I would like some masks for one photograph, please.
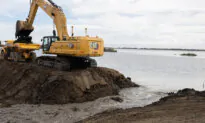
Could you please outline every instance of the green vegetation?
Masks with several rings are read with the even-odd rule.
[[[117,52],[117,50],[113,48],[109,47],[105,47],[104,50],[106,52]]]
[[[184,53],[180,55],[183,56],[189,56],[193,57],[198,56],[196,54],[192,53]]]

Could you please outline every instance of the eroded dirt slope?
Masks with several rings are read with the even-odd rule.
[[[170,94],[170,96],[163,98],[158,102],[152,104],[148,106],[141,108],[135,108],[124,110],[120,109],[116,110],[107,111],[103,113],[98,114],[92,117],[85,120],[79,122],[88,123],[205,123],[205,92],[199,92],[192,89],[184,89],[175,94]]]
[[[133,83],[129,79],[125,78],[122,74],[117,71],[111,69],[105,68],[91,68],[82,70],[78,70],[70,72],[58,71],[51,69],[40,67],[34,64],[21,63],[17,63],[0,60],[0,101],[3,103],[16,104],[22,103],[37,104],[41,103],[48,104],[63,104],[73,102],[82,102],[94,100],[101,97],[113,95],[117,95],[120,89],[130,87],[137,87],[137,85]]]

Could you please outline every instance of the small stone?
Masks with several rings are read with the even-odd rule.
[[[122,103],[123,101],[124,100],[119,97],[111,97],[111,99],[117,102],[118,102]]]

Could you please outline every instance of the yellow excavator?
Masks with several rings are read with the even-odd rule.
[[[31,41],[30,33],[34,30],[33,24],[35,19],[38,8],[40,8],[52,19],[56,27],[57,32],[57,36],[54,28],[52,36],[44,36],[41,41],[42,41],[42,49],[44,54],[54,54],[58,56],[42,56],[37,58],[36,61],[38,64],[44,66],[58,69],[63,70],[69,70],[74,68],[78,68],[97,67],[97,62],[93,59],[89,57],[95,57],[102,56],[104,53],[104,43],[103,39],[98,37],[99,36],[93,37],[91,37],[87,35],[85,36],[74,36],[73,30],[73,26],[72,28],[72,32],[71,36],[68,35],[67,26],[67,22],[66,17],[61,7],[57,5],[51,0],[31,0],[30,11],[28,17],[25,21],[20,21],[18,20],[16,24],[16,31],[15,35],[17,39],[16,43],[27,43]]]

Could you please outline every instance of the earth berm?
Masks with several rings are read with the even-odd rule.
[[[124,109],[111,110],[98,114],[92,117],[85,120],[78,122],[81,123],[205,123],[205,91],[202,92],[196,91],[192,89],[186,89],[178,91],[178,93],[170,93],[168,97],[163,98],[159,101],[147,106],[140,108],[134,108],[123,110]]]
[[[67,71],[59,71],[52,69],[41,67],[34,64],[23,63],[7,62],[9,61],[0,60],[0,102],[3,104],[62,104],[78,102],[77,103],[88,101],[91,101],[101,97],[109,96],[113,95],[117,95],[120,89],[124,88],[133,87],[138,87],[138,85],[134,84],[131,80],[123,75],[117,71],[111,69],[105,68],[90,68],[82,70],[77,70],[69,72]]]

